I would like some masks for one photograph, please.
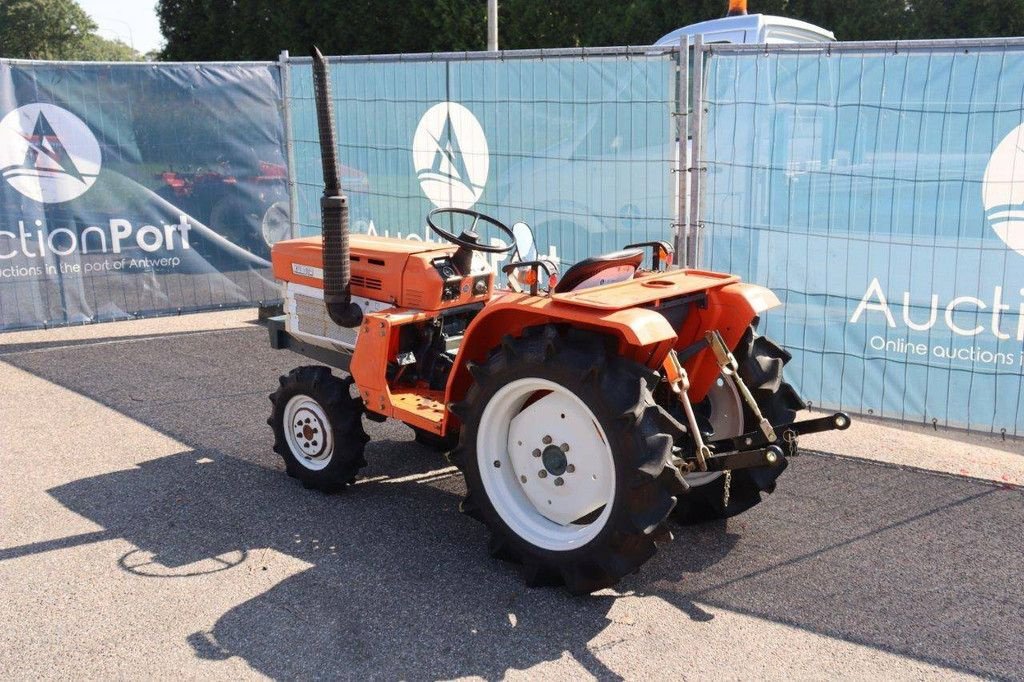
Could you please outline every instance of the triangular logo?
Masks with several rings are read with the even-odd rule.
[[[44,171],[63,172],[84,183],[86,182],[43,112],[39,111],[31,135],[21,134],[29,145],[23,165],[25,167]]]
[[[469,208],[480,199],[487,181],[489,166],[489,151],[486,137],[479,122],[470,110],[456,102],[441,102],[432,106],[424,113],[416,127],[412,143],[412,159],[417,178],[425,195],[435,206]]]
[[[445,115],[445,121],[439,136],[435,138],[431,136],[438,147],[431,165],[431,171],[449,177],[471,187],[479,187],[472,183],[468,172],[455,129],[452,124],[450,112]]]

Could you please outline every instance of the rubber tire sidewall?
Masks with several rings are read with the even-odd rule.
[[[306,366],[297,368],[281,378],[281,386],[271,397],[273,408],[269,422],[274,432],[274,449],[284,460],[288,475],[298,479],[305,487],[330,492],[341,490],[353,481],[358,471],[365,463],[363,452],[367,437],[361,423],[361,410],[356,408],[358,401],[350,396],[351,378],[342,379],[334,376],[326,366]],[[323,469],[313,470],[304,466],[289,447],[284,428],[284,413],[289,400],[298,395],[303,395],[316,401],[322,408],[332,432],[334,447],[330,462]]]
[[[603,342],[580,334],[584,348],[575,347],[572,340],[563,340],[554,358],[535,359],[536,352],[521,352],[513,358],[499,350],[485,364],[486,379],[475,381],[462,404],[467,406],[455,459],[464,473],[470,499],[481,519],[492,531],[492,543],[504,542],[515,559],[535,568],[558,571],[571,592],[582,593],[606,587],[639,568],[655,551],[655,539],[676,502],[662,476],[671,454],[671,436],[663,435],[663,453],[650,440],[657,430],[648,418],[647,410],[658,410],[650,391],[658,376],[643,366],[615,356]],[[550,550],[529,543],[507,524],[488,499],[480,472],[480,459],[477,454],[478,419],[498,390],[511,381],[532,376],[557,383],[582,401],[603,429],[612,455],[616,480],[611,505],[604,527],[586,543],[569,550]],[[643,406],[633,419],[626,418],[626,403],[633,407]],[[516,339],[526,345],[546,342],[544,338]],[[640,470],[639,461],[658,473],[650,474]],[[625,393],[622,389],[636,381],[635,392]],[[593,374],[587,370],[600,366]]]

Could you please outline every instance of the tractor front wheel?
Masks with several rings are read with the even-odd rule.
[[[523,564],[529,585],[565,584],[573,593],[587,593],[610,586],[636,570],[656,552],[656,541],[672,538],[663,523],[676,502],[669,490],[680,474],[672,464],[672,437],[679,434],[679,425],[653,401],[652,391],[659,376],[637,363],[618,357],[601,336],[549,326],[529,330],[520,338],[507,337],[483,364],[470,366],[475,383],[455,410],[463,425],[453,459],[465,473],[468,493],[461,509],[485,523],[492,532],[491,554]]]
[[[366,462],[363,456],[364,447],[369,438],[363,429],[361,418],[363,410],[362,401],[351,396],[352,378],[339,379],[325,366],[303,366],[295,369],[280,378],[280,388],[269,396],[274,408],[268,422],[274,433],[274,449],[284,460],[288,475],[298,479],[306,487],[330,493],[338,491],[349,485]]]

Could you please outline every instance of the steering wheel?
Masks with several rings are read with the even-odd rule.
[[[496,219],[471,209],[445,207],[432,210],[427,216],[426,221],[430,228],[440,237],[460,247],[475,251],[498,254],[511,252],[516,246],[516,239],[511,229]],[[454,214],[466,215],[474,218],[472,226],[466,231],[457,236],[438,226],[433,219],[437,215]],[[488,245],[479,242],[479,236],[474,229],[481,220],[495,227],[509,238],[509,246]]]

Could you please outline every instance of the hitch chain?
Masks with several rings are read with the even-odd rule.
[[[679,361],[677,352],[673,349],[668,352],[667,361],[671,367],[669,379],[671,388],[678,396],[685,412],[689,428],[694,441],[698,465],[701,471],[708,471],[708,460],[711,456],[711,450],[705,443],[697,422],[688,393],[690,386],[688,374]]]
[[[721,370],[722,374],[730,378],[757,420],[760,429],[769,443],[777,442],[777,436],[771,424],[763,415],[755,399],[738,373],[738,364],[735,358],[728,349],[720,333],[716,330],[710,330],[705,333],[705,340],[712,351]]]

